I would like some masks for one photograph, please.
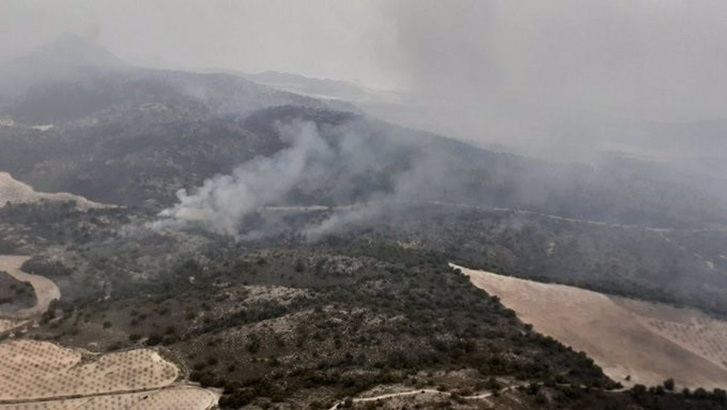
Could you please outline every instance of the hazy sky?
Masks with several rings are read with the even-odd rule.
[[[294,0],[226,1],[202,0],[115,0],[4,0],[0,17],[0,56],[11,55],[54,38],[61,32],[66,31],[92,36],[122,58],[140,63],[199,68],[219,67],[255,72],[269,69],[298,72],[314,76],[353,79],[385,85],[394,85],[396,79],[378,59],[383,55],[377,51],[393,46],[394,21],[384,16],[386,10],[370,1],[299,1]]]
[[[68,31],[90,36],[124,59],[138,63],[191,68],[224,68],[255,72],[269,69],[337,79],[357,80],[372,86],[406,88],[423,96],[452,101],[459,107],[471,107],[463,122],[501,121],[505,124],[499,132],[517,133],[519,119],[545,118],[557,122],[562,132],[596,132],[581,129],[580,122],[593,116],[598,121],[687,121],[724,118],[727,102],[727,0],[528,0],[479,1],[267,0],[254,1],[188,0],[66,0],[2,0],[0,19],[0,58],[9,56]],[[577,118],[572,130],[562,131],[571,118]],[[522,132],[534,133],[532,126]]]

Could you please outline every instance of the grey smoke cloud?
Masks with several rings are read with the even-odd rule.
[[[620,185],[638,172],[621,162],[605,163],[600,167],[555,165],[510,155],[497,155],[463,144],[361,118],[352,117],[335,125],[324,120],[315,123],[302,120],[278,123],[276,135],[289,146],[268,157],[259,157],[241,165],[230,175],[219,175],[205,181],[201,187],[178,193],[179,203],[161,213],[161,219],[153,227],[199,227],[216,233],[247,239],[295,233],[313,240],[373,221],[404,205],[435,204],[451,206],[543,210],[554,214],[573,207],[577,215],[596,213],[601,218],[612,218],[609,207],[600,205],[603,198],[616,209],[633,206],[631,197],[622,193]],[[625,192],[638,188],[648,180],[641,175]],[[676,208],[685,205],[675,200]],[[647,203],[655,198],[644,197]],[[652,183],[661,184],[657,177]]]
[[[315,124],[308,122],[295,122],[279,126],[281,137],[289,142],[291,146],[270,157],[259,157],[241,165],[230,175],[217,175],[205,181],[203,185],[192,192],[181,190],[177,192],[179,203],[172,208],[165,210],[160,214],[167,219],[160,224],[198,224],[214,232],[236,236],[239,234],[240,224],[244,217],[262,207],[283,199],[297,183],[307,176],[316,174],[315,167],[332,155],[330,148],[319,136]]]
[[[547,158],[581,159],[593,149],[632,150],[646,154],[679,155],[687,145],[696,157],[716,153],[706,142],[684,143],[666,152],[660,135],[666,126],[707,121],[725,121],[727,56],[727,2],[716,0],[690,2],[679,0],[554,0],[550,1],[458,0],[447,1],[425,0],[314,0],[174,1],[6,0],[0,17],[0,61],[50,40],[65,30],[86,35],[132,63],[179,68],[218,68],[251,72],[275,70],[336,79],[359,80],[364,84],[403,89],[411,93],[406,108],[379,107],[373,112],[415,126],[480,143],[500,145]],[[696,136],[707,140],[727,136],[727,126],[717,126]],[[676,137],[686,139],[694,136],[684,132]]]
[[[436,154],[420,147],[422,141],[415,141],[410,134],[390,128],[383,139],[375,125],[354,120],[336,126],[320,125],[300,119],[276,124],[277,134],[288,147],[269,157],[258,157],[239,166],[229,175],[218,175],[208,179],[197,189],[177,191],[178,203],[160,213],[160,220],[152,225],[156,228],[177,227],[198,227],[220,234],[249,238],[263,237],[291,229],[280,218],[288,211],[299,212],[326,212],[319,218],[310,218],[305,226],[297,227],[298,231],[313,240],[326,234],[375,217],[392,204],[409,201],[441,200],[449,188],[455,196],[463,187],[461,181],[456,180],[456,167],[451,167],[453,160],[440,150]]]
[[[655,137],[662,125],[725,118],[724,108],[727,104],[727,83],[721,74],[727,69],[727,48],[722,40],[727,34],[727,3],[717,1],[689,2],[670,0],[656,2],[643,0],[592,1],[588,0],[439,2],[425,1],[392,2],[389,6],[397,28],[398,70],[422,107],[415,124],[472,140],[517,147],[528,153],[548,158],[578,159],[595,148],[617,150],[626,148],[636,140]],[[651,143],[642,153],[662,153],[661,146]]]

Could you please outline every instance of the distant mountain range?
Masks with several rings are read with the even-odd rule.
[[[604,141],[595,137],[588,158],[599,157],[604,153],[612,157],[616,156],[665,163],[682,173],[693,175],[692,183],[705,184],[716,191],[725,191],[727,168],[724,164],[727,160],[727,120],[710,120],[674,123],[627,123],[614,126]],[[267,71],[255,74],[234,73],[257,83],[276,89],[328,100],[334,99],[351,102],[370,115],[399,124],[432,132],[477,140],[484,146],[499,150],[537,154],[537,146],[530,150],[524,149],[515,141],[511,144],[495,135],[481,135],[467,131],[460,125],[456,124],[456,111],[463,107],[451,107],[455,112],[448,112],[448,104],[431,104],[404,91],[393,91],[375,90],[347,81],[311,78],[296,74]]]
[[[343,102],[323,101],[263,86],[234,75],[219,73],[201,74],[169,70],[148,69],[127,64],[103,48],[78,36],[65,33],[55,41],[0,67],[0,118],[11,119],[16,123],[27,124],[65,123],[85,119],[124,115],[130,115],[129,111],[154,110],[156,114],[147,117],[165,121],[244,113],[267,107],[288,104],[312,106],[323,108],[354,110],[351,105]]]

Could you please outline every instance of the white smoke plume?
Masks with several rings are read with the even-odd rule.
[[[376,138],[376,131],[354,122],[338,126],[322,126],[321,130],[314,122],[295,120],[286,124],[276,123],[278,134],[288,147],[269,157],[258,157],[237,167],[230,175],[218,175],[208,179],[194,191],[181,190],[176,193],[179,201],[176,205],[161,212],[161,219],[153,224],[153,228],[199,227],[215,233],[248,239],[259,238],[292,229],[314,241],[329,233],[347,229],[347,227],[379,216],[389,204],[402,200],[438,198],[443,194],[438,187],[452,185],[443,182],[446,176],[447,161],[415,148],[414,142],[399,135],[392,135],[384,141]],[[322,218],[310,217],[304,226],[291,227],[283,218],[291,211],[295,213],[321,213]],[[391,184],[379,185],[360,177],[372,175],[388,175]],[[396,171],[385,168],[392,162],[402,167]]]
[[[295,121],[285,125],[278,125],[281,137],[292,145],[270,157],[258,157],[236,168],[231,175],[217,175],[205,181],[203,185],[190,193],[183,189],[177,192],[179,203],[161,213],[163,220],[156,226],[199,224],[216,233],[237,236],[244,216],[264,206],[272,204],[282,199],[307,173],[306,168],[325,161],[333,155],[329,145],[320,137],[316,125],[310,122]]]

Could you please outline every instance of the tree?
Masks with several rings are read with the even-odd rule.
[[[674,391],[675,383],[673,379],[671,377],[663,382],[663,387],[668,391]]]
[[[645,386],[641,384],[636,384],[632,387],[631,391],[632,395],[637,396],[639,396],[645,394],[647,390]]]
[[[161,343],[162,339],[159,335],[155,334],[149,336],[146,342],[147,345],[151,346],[155,346]]]

